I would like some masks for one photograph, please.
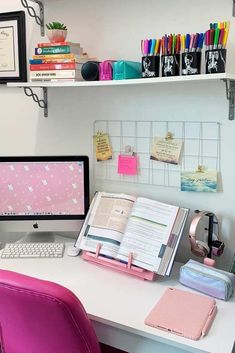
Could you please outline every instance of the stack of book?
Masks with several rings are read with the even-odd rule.
[[[83,49],[81,48],[79,43],[65,42],[61,42],[57,43],[39,43],[35,49],[35,53],[32,58],[29,62],[30,66],[30,81],[44,81],[59,82],[63,80],[68,81],[74,81],[82,79],[81,74],[81,67],[84,62],[91,60],[86,53],[83,53]]]

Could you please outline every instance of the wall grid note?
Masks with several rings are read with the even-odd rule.
[[[160,186],[171,187],[180,189],[180,176],[182,171],[191,170],[195,172],[200,164],[209,169],[215,170],[219,173],[221,169],[221,154],[220,150],[221,146],[221,123],[210,121],[205,122],[191,121],[144,121],[122,120],[96,120],[94,123],[94,136],[99,132],[108,133],[112,147],[113,153],[113,158],[107,161],[97,162],[94,155],[94,176],[95,180],[106,180],[129,183],[146,184]],[[151,150],[154,137],[166,137],[168,132],[172,133],[174,139],[182,140],[183,144],[183,149],[180,163],[176,165],[153,160],[150,159]],[[117,170],[118,166],[118,155],[125,152],[125,146],[131,146],[138,157],[138,175],[128,175],[118,174]]]

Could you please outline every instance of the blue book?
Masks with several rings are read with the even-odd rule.
[[[43,64],[43,60],[41,59],[30,59],[29,62],[31,64]]]

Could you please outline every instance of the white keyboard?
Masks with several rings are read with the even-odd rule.
[[[63,257],[64,250],[65,246],[63,243],[7,243],[4,248],[1,255],[1,258],[59,258]]]

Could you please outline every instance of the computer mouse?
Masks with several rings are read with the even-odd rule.
[[[80,254],[81,249],[77,248],[79,247],[74,246],[70,246],[67,250],[67,255],[70,256],[78,256],[79,252]]]

